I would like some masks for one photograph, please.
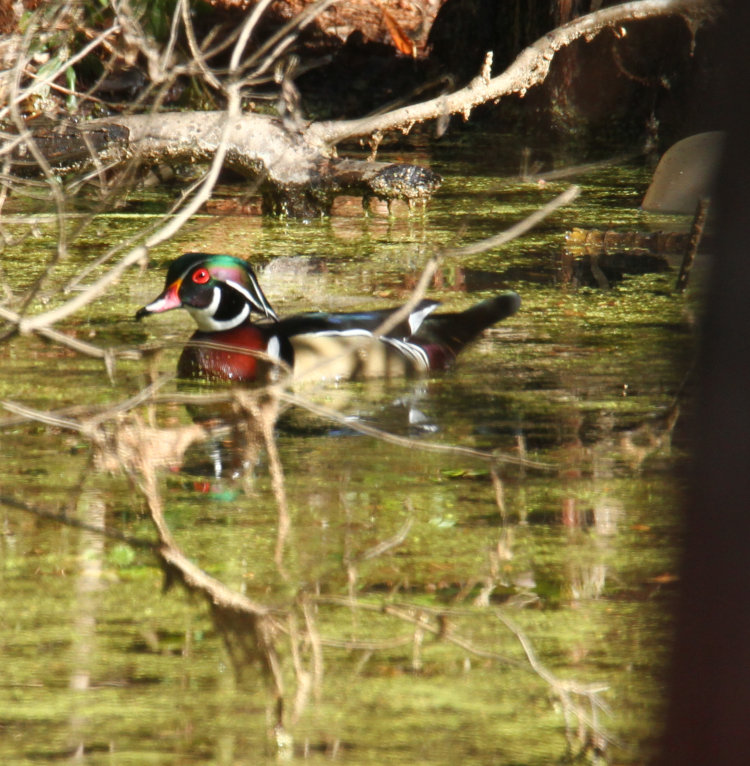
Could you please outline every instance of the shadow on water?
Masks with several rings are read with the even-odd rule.
[[[121,360],[111,382],[100,365],[25,336],[4,347],[3,397],[59,416],[40,425],[21,416],[3,422],[2,492],[68,523],[3,504],[1,642],[6,670],[0,689],[0,756],[3,763],[65,760],[76,754],[87,761],[258,763],[284,756],[358,763],[550,763],[577,756],[636,764],[647,759],[658,736],[679,527],[679,484],[673,471],[685,453],[679,419],[692,349],[691,300],[674,293],[675,266],[664,253],[572,252],[563,237],[575,227],[627,230],[646,228],[636,202],[648,176],[628,165],[586,177],[581,201],[502,250],[443,265],[428,293],[456,310],[509,286],[523,295],[522,310],[467,349],[454,369],[426,380],[355,382],[301,390],[278,399],[226,392],[222,406],[235,408],[233,421],[195,424],[175,383],[163,383],[130,412],[110,410],[173,367],[189,321],[177,312],[135,327],[129,317],[161,288],[164,264],[183,251],[208,249],[255,257],[267,270],[269,297],[285,311],[392,305],[407,298],[426,259],[436,248],[493,234],[545,202],[550,191],[477,174],[451,179],[423,217],[301,223],[200,217],[154,257],[154,269],[125,283],[114,300],[96,304],[71,328],[105,343],[167,345],[149,360]],[[100,236],[121,237],[129,223],[100,222]],[[73,247],[71,269],[88,262],[88,246]],[[304,266],[280,269],[273,259],[292,255]]]

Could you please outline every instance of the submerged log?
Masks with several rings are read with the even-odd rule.
[[[664,255],[683,253],[688,244],[689,233],[662,231],[645,232],[632,230],[623,231],[573,228],[565,233],[565,250],[575,255],[594,255],[625,251],[633,253]]]
[[[627,275],[665,272],[671,269],[676,256],[683,256],[689,247],[691,235],[687,233],[658,231],[651,232],[602,230],[574,228],[565,234],[565,242],[560,261],[560,275],[563,282],[607,289]]]

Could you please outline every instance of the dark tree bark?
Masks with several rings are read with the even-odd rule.
[[[750,377],[750,260],[747,253],[750,240],[750,152],[747,141],[747,127],[750,122],[750,94],[745,86],[750,76],[746,34],[750,26],[750,3],[734,0],[726,17],[724,74],[720,109],[729,132],[718,190],[719,215],[718,240],[703,328],[699,404],[695,427],[696,454],[687,508],[687,531],[677,638],[671,684],[671,704],[659,766],[746,766],[750,761],[750,605],[750,407],[747,400]]]

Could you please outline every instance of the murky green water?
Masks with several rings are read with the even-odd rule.
[[[350,417],[415,441],[409,447],[379,441],[295,408],[281,416],[276,439],[291,524],[278,567],[279,510],[265,449],[245,470],[231,442],[191,446],[181,466],[158,471],[159,489],[172,533],[190,559],[232,589],[280,610],[278,648],[283,666],[289,757],[358,764],[550,764],[592,739],[617,764],[645,763],[658,737],[680,527],[677,467],[685,449],[668,419],[692,356],[691,301],[673,292],[675,271],[609,277],[610,290],[588,287],[590,264],[562,268],[563,232],[573,226],[624,229],[650,225],[636,209],[649,175],[641,168],[625,165],[584,175],[582,197],[524,238],[496,251],[444,264],[431,294],[457,310],[508,286],[523,295],[523,309],[467,350],[454,370],[428,380],[344,384],[305,395]],[[276,759],[271,694],[257,666],[246,667],[239,681],[205,603],[176,587],[162,593],[162,573],[147,550],[3,505],[0,568],[0,763],[67,762],[132,764],[193,763],[250,764]],[[448,180],[424,216],[365,219],[354,211],[321,223],[275,222],[253,218],[198,216],[170,243],[157,249],[147,273],[130,272],[108,296],[60,325],[60,329],[101,346],[125,347],[165,340],[170,345],[154,364],[169,372],[192,323],[179,311],[135,324],[132,313],[161,290],[164,264],[185,250],[227,252],[272,265],[262,282],[280,312],[388,305],[406,298],[427,258],[441,247],[468,243],[500,231],[551,198],[564,184],[541,187],[505,179],[517,154],[479,158],[459,147],[432,163]],[[137,538],[155,539],[138,476],[96,469],[89,438],[58,425],[19,423],[2,429],[0,494]],[[101,363],[25,335],[2,344],[1,398],[43,410],[120,402],[146,384],[149,363],[120,360],[111,381]],[[50,284],[65,284],[113,243],[135,232],[164,200],[132,201],[115,216],[101,216],[74,242]],[[30,283],[52,253],[53,227],[40,226],[40,238],[3,252],[3,279],[17,292]],[[547,463],[549,470],[501,463],[494,485],[486,462],[456,453],[423,451],[426,442],[498,451]],[[139,415],[162,428],[191,423],[182,405],[160,404]],[[551,681],[573,683],[567,711]],[[309,681],[310,695],[294,716],[295,693]],[[534,671],[519,639],[519,631],[535,654]],[[574,691],[595,688],[600,707]],[[222,478],[212,476],[217,453],[224,463]]]

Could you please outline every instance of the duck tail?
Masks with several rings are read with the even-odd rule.
[[[513,291],[507,291],[483,301],[462,312],[432,314],[426,317],[420,328],[410,341],[421,346],[427,353],[430,360],[430,368],[435,369],[447,367],[462,349],[486,329],[517,312],[521,304],[521,297]]]

